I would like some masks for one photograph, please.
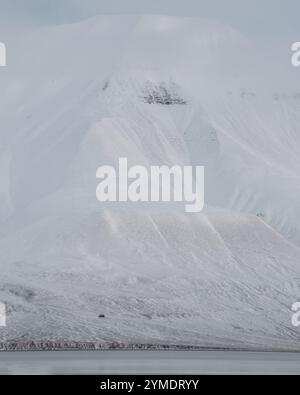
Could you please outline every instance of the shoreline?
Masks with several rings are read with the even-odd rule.
[[[215,352],[226,351],[230,352],[267,353],[300,353],[300,349],[281,348],[237,347],[198,346],[184,345],[149,344],[108,342],[107,343],[95,342],[65,341],[30,341],[26,342],[14,341],[9,341],[7,342],[0,342],[0,353],[13,352],[52,352],[63,351],[67,352],[74,351],[74,352],[81,351],[104,351],[143,351],[156,352],[154,351],[179,352]]]

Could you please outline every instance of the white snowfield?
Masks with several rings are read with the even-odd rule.
[[[300,350],[300,330],[291,325],[291,305],[300,299],[300,131],[300,87],[290,88],[279,65],[270,64],[251,42],[232,29],[209,21],[160,17],[97,17],[77,24],[26,29],[10,35],[8,67],[0,71],[0,270],[0,301],[7,305],[7,326],[0,329],[0,340],[73,340],[214,347]],[[183,208],[171,205],[100,204],[96,199],[96,169],[102,165],[117,165],[119,157],[127,157],[131,165],[204,165],[206,169],[206,210],[199,214],[185,214]]]

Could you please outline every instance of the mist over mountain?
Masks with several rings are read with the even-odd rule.
[[[109,1],[103,0],[87,0],[83,2],[79,0],[54,0],[50,2],[45,0],[0,0],[0,18],[1,24],[5,22],[11,23],[24,20],[40,23],[50,23],[57,24],[74,22],[98,15],[118,15],[122,14],[179,16],[180,17],[198,17],[216,20],[222,23],[230,25],[246,34],[261,40],[265,36],[275,39],[288,35],[296,37],[300,33],[299,29],[298,16],[300,12],[300,6],[298,0],[289,0],[284,3],[280,0],[254,0],[242,3],[238,0],[228,0],[224,3],[217,0],[187,0],[183,2],[179,0],[154,0],[150,2],[146,0],[113,0]]]
[[[300,110],[300,88],[294,81],[295,71],[268,57],[250,38],[231,26],[207,19],[135,15],[131,16],[99,16],[73,24],[27,27],[19,34],[9,33],[9,67],[0,71],[0,117],[1,121],[0,144],[0,268],[0,300],[8,305],[8,327],[0,331],[2,340],[22,339],[50,340],[63,339],[232,347],[299,348],[297,332],[290,324],[290,308],[299,296],[300,220],[299,158],[300,140],[298,129]],[[170,205],[146,208],[99,204],[96,199],[96,169],[101,165],[115,165],[120,157],[127,157],[131,165],[203,165],[206,169],[206,209],[202,214],[189,215]],[[99,314],[105,314],[106,320],[99,320]]]

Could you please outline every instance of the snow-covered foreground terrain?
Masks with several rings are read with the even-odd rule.
[[[0,130],[0,300],[8,305],[7,327],[0,329],[0,340],[73,340],[133,343],[170,344],[221,347],[300,349],[300,331],[291,325],[291,305],[300,298],[300,190],[299,186],[300,152],[300,136],[298,128],[300,113],[299,89],[283,89],[276,73],[249,41],[231,28],[203,20],[159,17],[99,17],[76,24],[32,29],[7,35],[10,54],[8,68],[1,70]],[[206,169],[206,210],[199,214],[185,214],[183,208],[170,205],[102,205],[96,201],[96,171],[99,165],[117,164],[119,157],[127,157],[131,165],[204,165]]]

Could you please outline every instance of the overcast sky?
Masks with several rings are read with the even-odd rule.
[[[101,13],[106,14],[159,14],[193,16],[197,16],[221,20],[230,24],[247,34],[253,35],[294,36],[296,40],[300,40],[300,0],[0,0],[0,13],[2,22],[12,23],[20,18],[40,22],[56,23],[69,22]]]

